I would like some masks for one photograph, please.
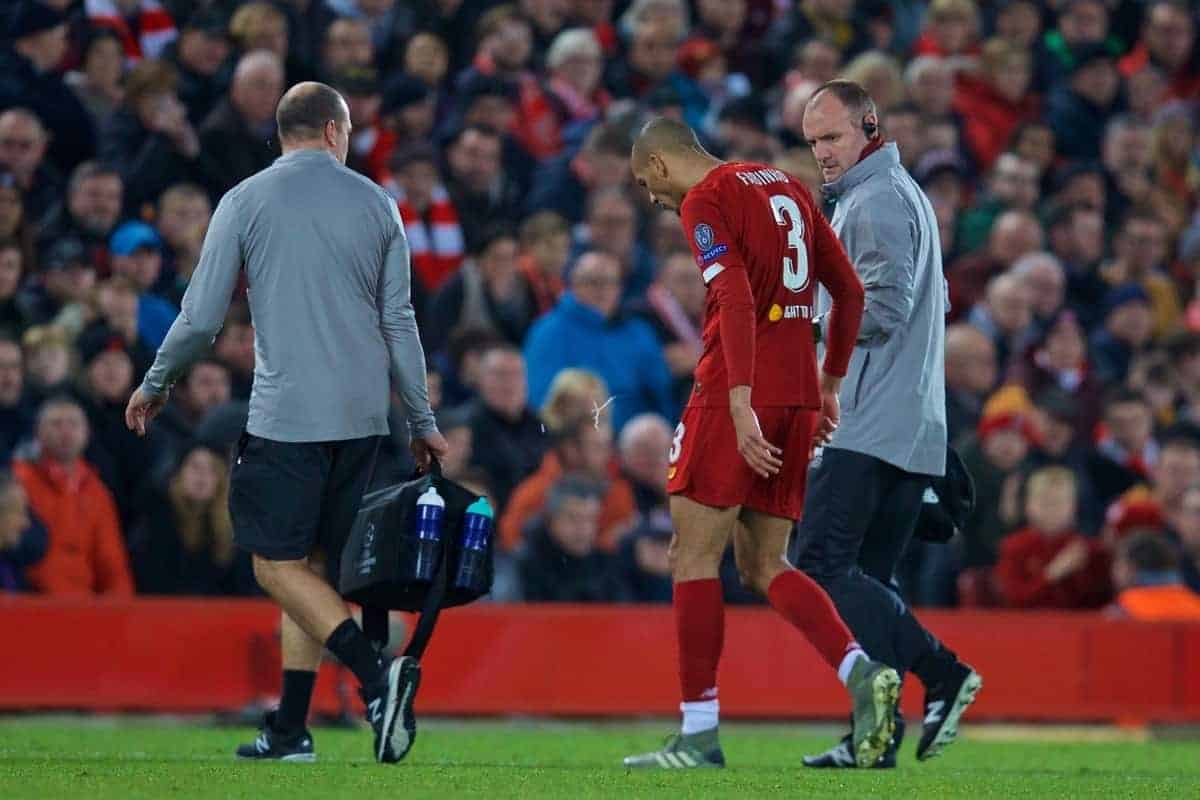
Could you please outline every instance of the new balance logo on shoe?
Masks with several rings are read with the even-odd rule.
[[[942,712],[945,705],[945,701],[937,700],[929,703],[927,707],[927,711],[924,723],[927,725],[935,724],[942,719]]]
[[[383,702],[383,698],[377,698],[370,701],[367,707],[367,713],[369,721],[373,723],[380,719],[382,714],[381,706]]]

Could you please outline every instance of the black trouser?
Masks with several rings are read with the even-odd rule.
[[[850,451],[826,447],[809,474],[803,516],[788,555],[794,564],[824,587],[867,655],[902,672],[913,670],[928,687],[938,682],[944,669],[955,657],[915,619],[893,582],[894,572],[915,529],[929,477],[904,471],[877,458]]]

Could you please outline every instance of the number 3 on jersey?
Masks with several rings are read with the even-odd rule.
[[[675,429],[674,436],[669,453],[669,463],[673,464],[680,458],[682,447],[682,442],[685,432],[685,426],[681,421]]]
[[[775,221],[780,226],[788,226],[788,248],[794,252],[795,257],[785,256],[782,263],[783,281],[784,287],[793,292],[799,292],[806,288],[809,281],[809,270],[807,250],[803,239],[804,225],[801,211],[795,200],[788,196],[780,194],[771,196],[769,200]]]

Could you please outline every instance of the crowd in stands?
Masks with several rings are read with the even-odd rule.
[[[429,357],[431,396],[451,448],[444,472],[490,496],[499,510],[497,599],[663,602],[670,598],[665,485],[675,423],[698,358],[706,293],[677,219],[633,187],[627,159],[633,131],[654,113],[685,119],[722,158],[769,162],[822,191],[801,125],[806,101],[823,82],[841,76],[864,83],[880,107],[882,128],[935,206],[952,306],[945,348],[950,436],[976,478],[979,504],[950,545],[913,542],[896,585],[918,605],[1120,609],[1134,617],[1168,614],[1200,593],[1200,104],[1198,13],[1181,0],[17,0],[0,23],[0,456],[0,590],[50,593],[255,594],[246,556],[234,548],[226,501],[228,457],[244,423],[255,360],[253,326],[240,288],[211,353],[184,376],[146,440],[125,430],[122,411],[180,306],[216,201],[279,154],[273,112],[284,88],[307,78],[327,81],[346,96],[354,128],[348,163],[395,195],[411,247],[415,306]],[[403,413],[397,407],[378,482],[408,475]],[[729,568],[727,594],[750,600]]]

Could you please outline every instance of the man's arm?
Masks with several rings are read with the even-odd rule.
[[[228,192],[221,200],[212,217],[202,248],[198,264],[183,298],[181,311],[171,326],[141,387],[143,394],[150,397],[162,396],[196,358],[212,344],[224,321],[242,262],[241,226],[235,198]]]
[[[381,330],[389,352],[393,371],[399,382],[399,393],[407,410],[410,433],[415,440],[438,432],[428,398],[426,364],[411,301],[410,254],[397,207],[394,203],[388,203],[394,224],[393,236],[385,255],[381,295],[379,301]]]
[[[865,308],[857,342],[869,345],[886,341],[910,319],[914,304],[916,222],[911,213],[897,195],[889,194],[876,202],[872,201],[870,208],[860,210],[853,220],[847,220],[844,239],[847,252],[865,289]]]

